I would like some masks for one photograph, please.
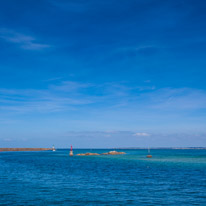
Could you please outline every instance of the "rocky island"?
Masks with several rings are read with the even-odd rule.
[[[101,154],[104,155],[113,155],[126,154],[125,152],[121,152],[113,151],[109,151],[111,152],[103,153]]]
[[[79,153],[81,154],[77,154],[77,156],[88,156],[97,155],[101,155],[97,153]]]
[[[96,153],[85,153],[77,154],[77,156],[86,156],[99,155],[113,155],[126,154],[125,152],[109,151],[111,152],[109,152],[100,154]]]

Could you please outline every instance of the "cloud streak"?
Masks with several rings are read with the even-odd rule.
[[[0,29],[0,38],[8,42],[18,45],[21,49],[28,50],[41,50],[52,47],[51,46],[51,45],[40,43],[34,38],[35,37],[30,36],[7,29]]]
[[[148,133],[143,132],[139,132],[132,135],[137,136],[150,136],[150,134]]]
[[[206,94],[204,91],[195,89],[185,88],[174,89],[170,88],[156,89],[152,87],[147,91],[148,87],[140,86],[128,86],[124,83],[112,83],[96,84],[68,81],[63,81],[59,84],[49,84],[47,89],[10,89],[0,88],[0,110],[3,111],[35,112],[58,112],[72,110],[86,109],[87,106],[92,105],[94,109],[100,109],[102,112],[106,109],[111,109],[120,111],[125,109],[131,111],[148,111],[146,110],[155,111],[186,111],[202,109],[206,109]],[[143,136],[147,133],[136,133],[136,136]]]

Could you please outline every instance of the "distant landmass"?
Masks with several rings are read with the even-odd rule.
[[[52,148],[0,148],[0,152],[4,152],[21,151],[49,151],[54,149]],[[178,150],[185,149],[183,150],[187,149],[189,150],[190,149],[206,149],[206,147],[152,147],[149,149],[171,149]],[[123,149],[121,150],[137,149],[144,150],[149,148],[137,147],[121,147],[119,148],[103,148],[106,149],[110,149],[114,150]],[[95,148],[75,148],[78,149],[97,149]],[[64,148],[60,148],[58,149],[62,149]],[[65,147],[64,149],[66,149]]]
[[[150,147],[150,149],[206,149],[206,147]],[[124,147],[126,148],[120,147],[122,148],[112,148],[115,149],[147,149],[149,148],[137,147]]]
[[[0,152],[7,151],[43,151],[52,150],[52,148],[0,148]]]

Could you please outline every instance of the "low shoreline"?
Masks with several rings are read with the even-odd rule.
[[[51,148],[0,148],[0,152],[8,152],[23,151],[48,151],[53,149]]]

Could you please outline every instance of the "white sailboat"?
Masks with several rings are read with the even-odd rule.
[[[148,148],[148,155],[145,157],[150,158],[152,158],[152,155],[150,153],[150,148]]]
[[[53,152],[57,150],[55,148],[53,144],[52,150]]]

